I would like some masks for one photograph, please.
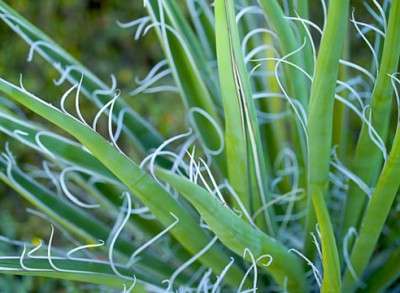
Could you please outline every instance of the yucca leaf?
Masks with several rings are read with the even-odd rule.
[[[3,104],[3,103],[2,99],[6,99],[0,96],[0,111],[4,112],[5,113],[11,114],[13,113],[10,108]]]
[[[263,37],[266,36],[270,37],[272,35],[265,32],[262,34],[260,33],[262,29],[259,28],[258,19],[253,16],[255,15],[246,13],[242,14],[243,10],[238,11],[240,12],[236,12],[236,20],[238,28],[238,32],[241,39],[242,39],[241,44],[242,51],[245,61],[246,68],[250,66],[248,65],[253,61],[249,57],[251,52],[259,51],[260,49],[264,49],[254,56],[264,56],[271,52],[272,50],[267,49],[268,44],[264,43]],[[253,92],[263,92],[266,87],[266,81],[264,76],[254,76],[254,78],[250,78],[250,82]],[[247,7],[251,7],[252,1],[246,0],[240,1],[240,6],[243,6],[244,12]],[[263,70],[265,67],[258,64]],[[258,101],[256,101],[256,105],[258,105]],[[259,31],[259,34],[255,32]],[[262,123],[260,126],[262,127]]]
[[[172,25],[182,37],[185,41],[185,43],[193,56],[193,60],[210,92],[212,98],[215,104],[218,105],[220,104],[220,94],[218,86],[218,80],[214,77],[217,77],[216,71],[211,70],[211,60],[207,59],[207,56],[202,48],[199,40],[192,30],[191,26],[186,19],[180,7],[181,4],[176,0],[169,1],[165,1],[164,6]]]
[[[351,136],[349,127],[346,127],[346,125],[349,121],[349,109],[347,109],[345,105],[338,100],[335,100],[334,112],[332,143],[333,146],[338,146],[338,154],[341,159],[345,162],[347,162],[347,155],[349,146],[351,141],[350,138]],[[339,80],[343,81],[348,80],[350,76],[348,67],[342,66],[339,70]],[[350,41],[348,37],[345,40],[343,55],[343,60],[349,60],[350,48]],[[343,97],[347,97],[349,94],[345,92],[341,94]],[[348,31],[346,35],[349,35]]]
[[[400,186],[400,182],[398,179],[400,172],[400,129],[398,124],[397,130],[393,142],[392,149],[380,175],[374,190],[368,203],[360,225],[359,233],[351,253],[350,261],[351,267],[356,276],[347,268],[344,278],[344,289],[348,292],[354,292],[357,281],[362,275],[376,247],[378,240],[390,211]],[[400,12],[400,3],[396,2],[392,8]]]
[[[265,11],[266,19],[271,26],[277,33],[283,55],[289,54],[299,49],[303,40],[298,40],[295,35],[279,4],[277,0],[257,0]],[[289,95],[293,98],[297,98],[306,110],[308,107],[308,95],[307,80],[303,73],[302,73],[293,67],[289,66],[286,69],[288,78],[287,82],[289,90]],[[302,58],[303,54],[301,53],[290,56],[289,60],[302,68],[304,67]]]
[[[271,142],[268,147],[269,158],[276,158],[279,154],[279,153],[290,145],[289,136],[286,130],[289,126],[289,123],[283,119],[278,119],[272,123],[267,124],[265,128],[265,139],[270,139]],[[268,90],[273,93],[277,93],[276,96],[271,99],[262,99],[260,102],[260,107],[263,111],[273,113],[281,113],[289,110],[288,106],[285,103],[279,96],[280,92],[279,84],[275,75],[270,75],[266,79]],[[271,35],[265,34],[263,41],[265,45],[273,45],[273,39]],[[267,71],[274,72],[276,64],[276,62],[272,60],[266,64]],[[267,58],[277,58],[276,53],[269,49],[265,54]],[[288,183],[286,179],[282,184],[287,186],[282,189],[284,191],[290,191],[289,181]]]
[[[93,175],[104,180],[103,184],[109,183],[114,184],[114,190],[108,190],[104,192],[85,182],[81,179],[79,183],[86,191],[91,191],[91,195],[96,195],[95,200],[98,200],[100,205],[113,215],[117,214],[118,210],[114,203],[111,201],[110,194],[121,193],[125,188],[121,182],[100,162],[94,157],[80,144],[67,138],[49,131],[33,123],[27,123],[13,114],[7,114],[0,110],[0,132],[2,132],[31,148],[41,153],[61,167],[65,165],[71,165],[83,171],[88,171]],[[156,234],[161,231],[157,224],[148,222],[138,218],[133,223],[133,227],[140,227],[141,233],[148,235]],[[40,146],[37,142],[40,141]]]
[[[72,164],[90,172],[109,181],[119,183],[118,179],[94,157],[89,153],[79,144],[71,140],[44,129],[32,123],[28,123],[19,118],[14,115],[6,114],[0,110],[0,131],[5,133],[10,136],[44,154],[51,158],[56,158],[58,162],[63,161],[61,162]]]
[[[349,0],[338,0],[330,3],[327,22],[323,34],[317,60],[315,76],[312,85],[308,120],[309,150],[308,196],[311,198],[317,218],[321,233],[323,265],[324,274],[322,288],[322,292],[340,292],[341,289],[340,266],[335,237],[331,221],[325,200],[325,195],[327,190],[331,148],[333,111],[336,82],[338,76],[339,62],[342,53],[347,23],[349,4]]]
[[[183,100],[187,107],[199,107],[205,110],[214,118],[218,117],[213,99],[202,77],[199,66],[202,61],[201,66],[205,66],[203,57],[198,57],[200,56],[198,43],[190,28],[181,14],[179,8],[175,3],[170,1],[166,2],[157,0],[148,0],[146,6],[153,21],[156,25],[155,27],[170,65],[174,72],[174,77],[176,82],[180,88]],[[173,27],[173,31],[168,26]],[[181,66],[186,64],[186,68]],[[189,43],[191,40],[194,44]],[[189,50],[194,47],[194,50]]]
[[[356,275],[355,277],[350,270],[347,270],[344,278],[344,288],[349,292],[353,292],[358,279],[354,279],[361,277],[375,249],[376,245],[400,185],[398,178],[400,171],[400,132],[398,129],[391,152],[380,176],[371,198],[368,203],[364,216],[361,221],[360,230],[351,253],[350,264]]]
[[[23,105],[66,131],[72,135],[79,141],[101,162],[118,178],[128,187],[131,192],[143,202],[165,227],[169,226],[174,218],[170,217],[172,212],[180,221],[170,232],[189,252],[194,254],[201,250],[210,240],[206,234],[199,226],[195,219],[169,194],[137,165],[126,156],[121,153],[97,133],[77,120],[65,114],[58,109],[43,101],[37,97],[14,85],[0,78],[0,90],[15,101]],[[229,263],[229,259],[220,249],[212,248],[204,255],[199,260],[205,265],[213,269],[217,272],[222,271],[225,265]],[[241,271],[235,266],[226,277],[227,283],[236,284],[241,275]]]
[[[208,5],[207,1],[203,0],[198,1],[196,0],[187,0],[187,4],[190,15],[196,32],[199,39],[199,41],[205,52],[205,56],[210,60],[216,60],[215,32],[215,28],[214,26],[215,20],[214,16],[212,12],[212,8]]]
[[[161,178],[167,182],[185,197],[199,212],[210,228],[216,235],[226,246],[237,254],[242,255],[247,248],[254,256],[256,259],[270,255],[273,258],[271,263],[266,269],[261,260],[258,265],[271,273],[277,283],[284,287],[290,292],[306,292],[306,288],[302,266],[298,259],[292,254],[281,244],[274,239],[268,236],[242,219],[231,210],[220,202],[215,197],[199,186],[191,182],[187,179],[164,170],[160,169],[156,172]]]
[[[400,276],[400,266],[398,265],[400,261],[400,248],[398,247],[391,251],[388,255],[385,260],[386,260],[383,264],[371,273],[366,281],[365,288],[365,293],[379,293],[388,292],[387,290]]]
[[[0,130],[10,136],[16,138],[18,142],[22,142],[28,146],[47,155],[51,154],[49,158],[57,164],[64,163],[69,164],[80,169],[90,171],[91,175],[97,176],[110,183],[115,185],[116,191],[110,191],[102,192],[78,176],[73,176],[73,180],[98,202],[101,207],[101,211],[105,211],[110,215],[116,216],[119,212],[117,207],[110,194],[120,193],[126,189],[119,180],[94,157],[88,152],[80,144],[61,136],[43,129],[32,123],[26,123],[14,116],[5,114],[0,111]],[[151,237],[163,231],[158,222],[144,220],[140,217],[135,217],[133,220],[127,223],[127,228],[133,231],[139,231],[148,237]],[[44,212],[51,213],[52,204],[48,204]],[[40,132],[40,147],[35,138]],[[181,254],[178,258],[187,258],[189,255]],[[35,199],[35,192],[32,191],[31,197]],[[65,216],[58,218],[70,218]],[[62,206],[59,210],[63,211]],[[44,152],[43,148],[47,149]],[[86,231],[91,231],[91,228]]]
[[[259,131],[259,127],[248,75],[243,59],[235,16],[234,4],[228,1],[223,0],[215,2],[216,26],[216,34],[218,65],[225,117],[225,139],[229,180],[245,207],[250,211],[254,212],[269,200],[268,181],[268,175]],[[274,234],[274,223],[269,215],[270,211],[266,211],[264,224],[270,234]]]
[[[309,105],[309,89],[310,83],[306,75],[298,69],[294,67],[297,66],[303,69],[307,72],[311,72],[311,77],[314,73],[314,60],[310,61],[310,50],[311,44],[309,38],[301,39],[297,37],[296,32],[287,18],[277,0],[257,0],[265,14],[266,20],[274,31],[276,31],[279,41],[280,51],[283,56],[290,56],[286,59],[296,66],[284,66],[285,79],[287,89],[284,90],[289,94],[287,98],[296,99],[299,101],[305,113]],[[293,147],[298,155],[300,170],[299,169],[300,177],[299,181],[302,188],[306,188],[305,168],[307,152],[306,140],[303,136],[303,131],[301,123],[295,117],[291,117],[290,125],[292,129],[291,138]],[[307,6],[304,0],[296,1],[301,17],[307,17]],[[304,28],[300,23],[300,37],[304,37]],[[299,51],[303,44],[304,42],[304,48]]]
[[[364,3],[367,20],[350,19],[372,55],[371,71],[365,68],[364,50],[352,62],[353,31],[348,29],[349,0],[322,1],[316,5],[308,0],[146,0],[142,4],[148,15],[118,26],[135,29],[135,40],[155,31],[164,56],[130,94],[166,92],[178,95],[182,100],[190,132],[165,140],[120,97],[115,76],[111,75],[111,85],[105,83],[37,28],[0,0],[0,19],[29,45],[28,61],[39,55],[61,75],[56,85],[68,82],[74,85],[62,96],[60,110],[49,97],[39,97],[24,88],[22,75],[18,86],[0,77],[0,139],[4,144],[0,159],[0,191],[7,196],[10,189],[37,209],[36,213],[57,227],[64,235],[49,257],[55,230],[52,226],[47,255],[36,257],[26,253],[26,247],[35,247],[37,256],[44,249],[4,237],[6,251],[24,246],[21,256],[0,256],[0,273],[49,277],[63,280],[82,281],[123,290],[137,277],[138,285],[132,292],[197,291],[267,291],[340,293],[391,291],[400,271],[395,265],[399,258],[396,197],[399,193],[400,154],[400,107],[398,68],[400,56],[400,4],[398,0]],[[90,124],[89,115],[80,113],[80,91],[95,107],[103,107]],[[22,108],[29,110],[59,128],[34,123]],[[96,125],[101,114],[102,121],[108,117],[108,133],[97,132]],[[64,103],[71,92],[77,88],[74,113],[69,113],[70,103]],[[78,245],[75,249],[86,249],[85,258],[73,258],[67,250]],[[319,28],[320,17],[315,17],[315,8],[322,8],[323,26]],[[85,200],[98,209],[85,209]],[[399,109],[393,109],[393,90]],[[44,158],[43,169],[35,165]],[[100,239],[105,241],[98,246],[91,244]],[[187,136],[182,145],[176,141]],[[7,233],[11,228],[1,222]]]
[[[23,196],[28,201],[66,229],[82,239],[90,241],[107,237],[107,229],[98,221],[90,217],[81,211],[76,207],[70,204],[56,196],[19,170],[5,161],[4,158],[0,158],[0,178]],[[94,235],[91,233],[99,233],[98,235]]]
[[[303,54],[304,56],[304,69],[308,74],[312,75],[314,70],[314,58],[312,48],[311,41],[307,32],[306,28],[308,24],[304,24],[300,22],[297,23],[299,38],[300,42],[306,39],[306,45],[305,45]],[[309,0],[290,0],[291,12],[292,17],[299,17],[306,21],[309,20],[310,9]]]
[[[399,1],[394,1],[391,6],[389,19],[379,70],[374,87],[371,99],[371,123],[384,142],[386,141],[388,134],[390,114],[392,107],[393,88],[390,75],[395,73],[398,69],[400,54],[400,36],[398,29],[400,26],[400,5]],[[351,163],[353,172],[368,185],[373,185],[375,182],[381,167],[383,157],[382,152],[371,139],[369,127],[364,123],[358,139],[353,161]],[[342,232],[342,238],[345,235],[350,227],[358,227],[360,219],[362,216],[367,197],[364,193],[354,182],[350,182],[343,223]]]
[[[114,288],[123,289],[124,285],[128,288],[132,284],[132,280],[125,279],[115,274],[111,269],[108,263],[104,263],[99,261],[95,261],[73,260],[65,258],[53,257],[52,262],[59,268],[66,271],[59,271],[55,270],[50,266],[49,261],[46,257],[36,258],[28,258],[24,259],[24,265],[32,269],[33,270],[26,270],[21,267],[20,259],[19,255],[14,257],[0,257],[0,272],[3,274],[9,274],[35,276],[39,276],[49,278],[54,278],[82,282],[103,285]],[[141,274],[140,272],[136,274],[137,281],[137,285],[134,290],[136,292],[146,292],[143,286],[147,284],[142,280],[148,280],[147,274]],[[128,272],[123,268],[118,268],[119,271],[128,275]]]
[[[195,130],[201,141],[211,155],[216,155],[215,160],[221,172],[225,173],[225,164],[222,151],[223,144],[217,130],[210,120],[221,130],[222,126],[219,116],[216,104],[217,99],[208,88],[206,81],[213,77],[207,70],[207,73],[201,73],[205,70],[204,57],[199,52],[200,48],[197,46],[193,36],[184,19],[179,12],[179,6],[170,1],[148,0],[146,6],[155,24],[156,31],[162,45],[184,104],[189,114],[188,118],[192,118],[192,126]],[[202,112],[206,112],[208,117],[198,112],[198,108]],[[193,51],[189,49],[194,47]],[[208,74],[207,78],[203,77]]]
[[[14,166],[10,165],[0,157],[0,179],[15,190],[25,199],[42,212],[43,212],[67,231],[87,243],[94,243],[100,239],[105,241],[109,236],[112,229],[89,214],[67,202],[50,191],[26,175]],[[156,258],[146,252],[142,252],[141,261],[136,264],[137,268],[156,279],[167,279],[172,272],[170,268]],[[127,259],[133,252],[135,248],[127,239],[119,239],[116,243],[115,247],[116,251]]]
[[[109,96],[113,94],[108,86],[89,70],[58,45],[50,38],[2,1],[0,1],[0,18],[24,40],[31,46],[32,53],[37,52],[57,70],[63,75],[67,73],[66,79],[73,84],[79,83],[79,81],[83,75],[81,91],[99,107],[101,107],[109,101]],[[115,105],[114,122],[118,122],[118,116],[125,110],[123,131],[130,137],[136,148],[137,153],[142,155],[150,149],[154,148],[161,144],[163,140],[159,133],[147,122],[134,111],[120,98]],[[103,92],[96,92],[99,90]],[[106,94],[105,92],[111,92]]]

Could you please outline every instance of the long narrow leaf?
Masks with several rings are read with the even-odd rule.
[[[303,40],[298,40],[293,31],[288,20],[287,20],[277,0],[258,0],[261,6],[264,10],[267,17],[267,20],[278,34],[281,48],[283,55],[289,54],[299,49]],[[289,92],[292,98],[297,98],[307,110],[308,105],[308,97],[307,80],[303,73],[292,67],[287,67],[287,74],[291,78],[287,80],[289,88]],[[302,58],[303,54],[296,54],[291,56],[289,60],[303,69],[303,62]]]
[[[60,269],[58,271],[52,268],[47,257],[26,259],[24,261],[24,265],[30,268],[30,270],[24,269],[21,265],[19,256],[14,257],[0,257],[0,272],[3,274],[26,275],[31,276],[39,276],[49,278],[54,278],[82,282],[103,285],[113,288],[124,289],[124,285],[127,289],[133,282],[117,275],[113,272],[108,263],[104,263],[96,261],[73,260],[69,259],[52,257],[52,262]],[[147,284],[141,280],[142,277],[145,281],[147,279],[147,275],[138,273],[137,276],[137,287],[135,287],[135,292],[145,292],[143,286]],[[117,269],[123,273],[128,273],[122,268]]]
[[[321,233],[323,265],[324,273],[322,288],[322,292],[340,292],[341,288],[340,267],[338,254],[334,232],[325,200],[325,196],[328,184],[329,164],[330,160],[334,98],[340,58],[341,57],[345,35],[349,5],[349,0],[338,0],[330,3],[329,12],[326,26],[322,38],[317,60],[315,76],[312,84],[310,105],[309,106],[308,128],[309,136],[309,155],[308,192],[313,204]]]
[[[267,262],[260,260],[269,256],[273,260],[266,268],[280,285],[287,288],[288,292],[307,292],[304,280],[304,273],[301,264],[294,254],[292,254],[281,244],[274,239],[268,236],[242,219],[231,210],[225,206],[204,189],[184,178],[167,171],[159,169],[158,173],[161,178],[166,181],[190,201],[199,212],[211,229],[225,245],[239,255],[242,255],[247,249],[254,255],[255,259],[260,259],[258,265],[262,268]]]
[[[81,142],[85,147],[120,179],[151,211],[165,227],[169,226],[173,220],[171,213],[179,219],[179,223],[171,230],[172,235],[190,252],[194,254],[198,253],[210,240],[192,216],[169,194],[137,165],[126,156],[121,153],[97,133],[77,120],[63,113],[58,109],[26,91],[0,78],[0,90],[14,100],[42,116],[51,122],[68,132]],[[217,272],[222,271],[226,263],[229,263],[229,259],[220,249],[214,248],[200,258],[200,261],[205,265],[212,268]],[[234,267],[227,276],[226,280],[232,284],[236,284],[240,278],[241,272],[237,267]]]
[[[229,179],[232,185],[246,208],[253,212],[265,204],[269,200],[268,181],[268,175],[260,137],[258,121],[255,112],[255,108],[248,75],[243,59],[234,10],[234,5],[231,1],[217,1],[215,6],[216,20],[216,32],[218,65],[225,116],[225,138]],[[274,224],[268,210],[265,214],[265,224],[269,234],[274,234]]]
[[[400,262],[400,248],[398,247],[389,253],[386,259],[386,262],[376,270],[370,275],[366,282],[366,286],[365,293],[375,293],[380,292],[378,293],[388,292],[386,291],[400,276],[400,266],[398,265]]]
[[[224,175],[226,166],[224,161],[223,142],[217,132],[222,130],[222,125],[218,112],[216,103],[219,99],[208,89],[206,81],[213,77],[205,67],[205,57],[199,51],[200,49],[195,40],[193,35],[179,10],[179,6],[175,2],[155,0],[148,0],[146,6],[153,21],[158,36],[162,45],[184,104],[189,114],[190,121],[201,141],[210,155],[215,156],[215,160],[221,171]],[[204,75],[208,75],[205,79]]]
[[[81,90],[83,94],[93,101],[100,108],[109,101],[109,97],[115,89],[108,86],[89,70],[59,46],[50,38],[20,15],[4,2],[0,0],[0,18],[24,40],[31,46],[30,53],[38,53],[56,69],[62,76],[60,80],[66,79],[73,84],[79,83],[79,81],[83,75]],[[132,109],[120,98],[115,105],[115,110],[113,119],[116,123],[120,115],[124,115],[124,124],[123,129],[135,144],[136,150],[141,156],[150,149],[156,147],[162,143],[162,138],[158,132]]]
[[[344,289],[347,292],[354,292],[359,277],[360,279],[376,247],[377,242],[396,196],[400,186],[400,182],[398,179],[400,172],[400,129],[398,126],[393,143],[392,149],[389,156],[379,177],[378,181],[367,207],[361,222],[360,229],[351,254],[350,263],[352,270],[347,269],[344,278]]]
[[[34,206],[47,215],[55,222],[78,238],[88,243],[94,243],[100,239],[105,241],[109,236],[112,229],[92,216],[55,195],[19,170],[6,162],[1,157],[0,162],[0,179],[14,189],[19,193]],[[147,273],[149,277],[151,276],[160,280],[158,284],[164,279],[169,277],[172,272],[165,264],[145,252],[142,256],[142,260],[137,265],[137,269]],[[122,239],[117,241],[115,247],[116,251],[128,258],[136,248],[127,240]]]
[[[388,25],[381,60],[380,67],[372,95],[371,110],[371,124],[383,140],[386,141],[388,134],[390,115],[392,104],[393,89],[390,75],[397,71],[400,57],[400,35],[398,31],[400,24],[400,5],[399,1],[394,1],[391,7]],[[367,185],[374,184],[382,163],[383,156],[381,151],[374,143],[371,139],[369,127],[364,124],[358,140],[352,164],[352,171],[360,177]],[[361,189],[353,182],[351,182],[349,188],[344,217],[342,231],[342,238],[346,234],[349,228],[358,226],[366,201],[367,197]]]
[[[16,139],[20,142],[46,155],[51,158],[57,158],[57,160],[67,163],[72,164],[99,176],[99,177],[113,182],[118,183],[118,179],[94,157],[89,153],[79,144],[71,140],[44,129],[32,123],[27,123],[15,116],[0,111],[0,131]]]

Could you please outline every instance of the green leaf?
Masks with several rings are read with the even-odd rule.
[[[59,268],[66,271],[59,271],[55,270],[50,266],[49,261],[46,257],[40,258],[28,258],[24,259],[24,265],[33,270],[27,270],[21,267],[20,256],[14,257],[0,257],[0,273],[5,274],[22,275],[61,279],[108,286],[114,288],[123,289],[124,285],[128,288],[131,284],[133,280],[128,280],[117,275],[113,272],[108,263],[93,260],[87,261],[53,257],[52,262]],[[135,292],[143,292],[146,282],[142,281],[149,279],[146,275],[139,272],[135,274],[137,281],[137,287],[135,286]],[[118,271],[127,275],[129,273],[123,268],[118,267]]]
[[[313,74],[314,66],[314,58],[313,54],[311,41],[308,34],[306,28],[308,25],[299,21],[295,24],[297,25],[297,31],[299,35],[299,38],[301,41],[306,40],[306,45],[305,45],[303,54],[304,56],[304,67],[306,72],[311,75]],[[295,17],[299,17],[305,20],[309,20],[309,11],[310,9],[309,0],[290,0],[291,12],[291,16]]]
[[[111,232],[111,228],[84,211],[67,202],[44,187],[32,179],[14,166],[10,165],[2,158],[0,158],[0,179],[14,189],[34,206],[47,215],[54,221],[80,239],[88,243],[94,243],[100,239],[104,241],[108,238]],[[143,252],[141,256],[141,261],[137,263],[137,267],[143,272],[147,272],[148,276],[152,276],[154,280],[161,279],[160,284],[162,280],[168,278],[172,273],[171,269],[161,261],[147,253]],[[128,258],[136,248],[128,240],[120,239],[116,243],[115,248],[118,253]]]
[[[261,257],[272,256],[272,261],[270,265],[266,266],[267,261],[260,261],[258,264],[261,268],[266,269],[273,276],[277,283],[286,288],[290,292],[306,292],[305,276],[300,261],[281,244],[274,239],[268,236],[242,219],[231,210],[220,202],[213,196],[204,189],[193,183],[187,179],[162,169],[158,169],[157,173],[159,177],[167,182],[185,197],[197,210],[221,242],[238,255],[242,255],[247,248],[254,256],[256,260]]]
[[[96,104],[100,108],[109,101],[109,97],[112,93],[106,93],[111,88],[107,85],[83,65],[80,63],[50,38],[20,15],[4,2],[0,0],[0,18],[24,40],[31,46],[31,53],[37,52],[39,54],[57,70],[59,71],[62,76],[67,72],[66,79],[73,84],[79,83],[83,74],[83,79],[81,89],[82,93]],[[147,151],[160,145],[163,140],[159,133],[147,122],[132,109],[120,98],[115,105],[113,118],[114,122],[118,122],[118,117],[124,113],[124,122],[123,131],[130,137],[130,141],[134,143],[135,149],[139,155],[144,155]],[[103,93],[95,92],[101,89]]]
[[[225,166],[224,155],[220,149],[223,144],[217,130],[210,120],[220,129],[222,129],[222,124],[217,110],[216,103],[219,99],[215,95],[217,90],[210,91],[207,85],[216,83],[212,79],[213,74],[207,68],[208,63],[202,53],[197,40],[181,13],[178,5],[173,1],[169,1],[149,0],[146,6],[153,21],[156,24],[155,28],[172,71],[174,79],[179,89],[184,104],[187,110],[189,121],[203,144],[210,154],[215,156],[215,161],[223,175],[225,172]],[[210,87],[214,89],[215,85]],[[206,111],[206,115],[202,114]]]
[[[207,58],[204,51],[201,46],[198,38],[191,29],[191,25],[187,21],[183,13],[177,0],[172,0],[170,1],[166,1],[163,3],[167,13],[172,25],[177,31],[180,35],[185,41],[185,44],[188,48],[187,52],[193,55],[193,60],[200,73],[202,79],[206,85],[215,104],[218,105],[220,104],[220,94],[218,86],[217,73],[211,69],[210,62]]]
[[[248,211],[253,213],[266,204],[270,197],[268,187],[268,175],[260,136],[260,132],[248,74],[244,63],[235,16],[234,3],[224,0],[215,2],[216,26],[216,34],[218,65],[225,117],[225,139],[229,181]],[[261,223],[270,234],[274,234],[274,224],[269,210],[264,213],[265,217]]]
[[[366,281],[366,285],[365,292],[368,293],[378,293],[388,292],[387,290],[400,276],[400,266],[398,265],[400,261],[400,248],[398,247],[391,251],[385,259],[385,262],[370,274],[369,275]]]
[[[369,201],[363,217],[361,223],[358,235],[351,253],[350,262],[356,276],[353,276],[351,271],[347,269],[344,276],[344,289],[348,292],[354,292],[357,281],[355,277],[360,278],[367,266],[369,261],[373,254],[378,242],[379,237],[382,232],[383,228],[400,186],[399,176],[400,172],[400,129],[398,124],[396,133],[391,151],[389,156],[380,175],[377,183]]]
[[[322,292],[341,292],[341,287],[340,266],[335,237],[329,213],[325,201],[325,196],[329,181],[329,169],[331,149],[332,127],[334,99],[339,66],[339,60],[342,53],[346,29],[348,21],[349,0],[338,0],[330,3],[327,22],[322,37],[316,65],[316,70],[311,90],[311,95],[308,120],[309,151],[308,156],[309,160],[308,187],[308,194],[312,201],[321,233],[322,248],[323,276]]]
[[[111,182],[119,183],[118,179],[94,157],[83,148],[82,145],[75,142],[62,136],[46,130],[32,123],[28,123],[13,115],[7,114],[0,110],[0,131],[16,139],[26,145],[46,155],[51,159],[55,159],[58,163],[62,162],[71,164],[77,166]]]
[[[116,190],[112,191],[108,190],[104,192],[96,188],[79,176],[72,176],[71,179],[98,202],[101,208],[100,212],[104,212],[109,216],[117,216],[119,212],[118,207],[109,194],[120,193],[127,188],[106,168],[94,157],[84,149],[82,145],[64,137],[43,129],[32,123],[26,123],[16,117],[0,112],[0,131],[5,133],[30,147],[47,155],[60,167],[64,167],[64,163],[71,164],[81,170],[87,170],[93,175],[103,179],[107,182],[113,184]],[[72,213],[66,215],[62,212],[69,210],[61,205],[59,208],[51,209],[58,206],[51,202],[52,196],[43,188],[33,188],[28,198],[28,200],[37,198],[36,192],[48,195],[40,198],[45,201],[50,197],[50,202],[44,206],[40,203],[39,206],[45,212],[51,216],[61,211],[61,213],[55,220],[60,220],[63,225],[63,218],[68,219],[76,220]],[[127,227],[132,231],[138,231],[150,238],[163,231],[158,222],[144,220],[140,217],[133,217],[133,220],[127,223]],[[177,257],[181,260],[190,257],[183,250],[179,256],[177,251]],[[125,253],[129,254],[131,250],[125,242]],[[35,138],[40,133],[40,147]],[[89,234],[96,230],[92,227],[86,230]],[[76,224],[75,228],[80,231],[81,224]],[[87,223],[96,222],[89,219],[85,219]],[[99,238],[92,235],[94,240]],[[24,191],[29,190],[29,188],[25,188]],[[104,225],[100,225],[99,228],[104,227]],[[31,180],[26,176],[26,180]],[[180,247],[178,243],[174,244]]]
[[[379,70],[372,94],[371,111],[371,123],[384,142],[387,140],[390,118],[390,114],[392,108],[393,88],[390,75],[395,73],[398,69],[400,54],[400,36],[399,32],[400,22],[400,5],[399,1],[394,1],[391,7],[387,30]],[[369,127],[364,123],[358,139],[353,161],[351,165],[354,173],[367,184],[371,185],[375,184],[383,159],[382,152],[374,143],[371,139]],[[367,197],[364,193],[354,182],[350,182],[343,223],[341,236],[344,237],[350,227],[358,227],[361,218],[364,210]]]
[[[179,219],[179,223],[170,232],[190,253],[195,254],[203,248],[211,240],[208,236],[199,226],[199,225],[189,212],[183,208],[180,204],[154,180],[148,175],[136,164],[93,130],[72,117],[65,114],[58,109],[26,91],[0,78],[0,91],[4,93],[15,101],[19,103],[68,132],[84,145],[94,156],[128,187],[131,192],[143,202],[165,227],[168,227],[173,219],[171,216],[171,212]],[[216,272],[222,271],[227,263],[229,263],[229,258],[219,249],[213,248],[199,259],[201,263],[211,268]],[[240,269],[233,267],[225,279],[231,284],[237,284],[242,273]]]
[[[214,16],[212,12],[212,8],[203,0],[200,1],[192,0],[187,1],[188,8],[192,21],[194,27],[200,42],[201,46],[205,52],[204,53],[208,60],[216,60],[215,31],[215,20]]]
[[[277,0],[258,0],[266,15],[266,19],[271,26],[277,33],[283,55],[287,55],[300,48],[301,44],[303,40],[298,40],[295,35],[279,4]],[[291,66],[286,66],[286,71],[288,88],[289,95],[293,98],[297,98],[301,103],[305,109],[307,109],[308,97],[307,80],[303,73]],[[288,60],[303,68],[303,53],[295,54],[289,57]]]

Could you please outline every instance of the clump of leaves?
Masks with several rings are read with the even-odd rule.
[[[368,22],[357,20],[355,10],[349,16],[350,0],[321,1],[323,19],[322,28],[309,18],[309,1],[246,0],[240,1],[217,0],[211,3],[205,0],[187,0],[184,5],[176,0],[144,0],[148,15],[130,22],[118,22],[119,26],[133,31],[136,41],[155,31],[166,56],[130,91],[118,89],[116,78],[111,74],[111,85],[107,85],[47,36],[4,3],[0,1],[0,18],[30,45],[28,62],[39,54],[62,75],[54,84],[68,83],[72,85],[58,101],[36,96],[24,87],[22,74],[18,85],[0,78],[0,90],[6,98],[1,105],[0,130],[8,136],[0,162],[0,178],[37,208],[30,211],[50,222],[48,240],[38,239],[32,243],[3,239],[21,250],[18,255],[0,257],[0,271],[9,274],[41,276],[78,281],[137,292],[216,292],[245,291],[326,292],[381,291],[391,286],[400,274],[396,198],[400,182],[400,135],[398,131],[399,83],[397,73],[400,51],[400,0],[364,2],[371,17]],[[178,94],[186,108],[187,132],[165,139],[126,103],[129,98],[138,94],[159,92]],[[13,151],[15,144],[22,144],[41,155],[43,166],[18,166]],[[371,63],[366,68],[349,60],[354,32],[369,50]],[[59,134],[45,126],[26,121],[11,101],[32,111],[64,131]],[[83,97],[99,109],[95,114],[81,110],[80,101]],[[57,236],[69,239],[70,245],[54,243]]]

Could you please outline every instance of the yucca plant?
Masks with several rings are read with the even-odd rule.
[[[5,97],[0,105],[0,130],[6,137],[0,162],[0,179],[37,208],[31,213],[48,220],[49,238],[32,241],[1,239],[18,248],[18,254],[0,256],[0,271],[5,274],[27,275],[78,281],[126,292],[355,292],[380,292],[390,288],[396,291],[395,282],[400,273],[400,257],[397,194],[400,183],[400,134],[398,130],[399,80],[397,74],[400,51],[400,1],[365,1],[364,6],[370,16],[367,21],[357,20],[357,9],[350,13],[350,0],[313,1],[303,0],[215,0],[144,0],[148,14],[137,20],[117,23],[121,27],[133,31],[136,41],[156,32],[165,56],[133,89],[119,89],[114,75],[108,85],[5,3],[0,0],[0,18],[30,46],[28,62],[39,56],[61,74],[55,85],[70,83],[70,87],[61,98],[36,95],[25,88],[23,74],[15,84],[0,77],[0,91]],[[129,101],[135,95],[160,92],[180,96],[186,110],[186,132],[166,139],[131,107]],[[37,153],[43,165],[25,166],[17,163],[19,144]],[[354,40],[367,48],[371,57],[362,63],[352,62]],[[27,121],[17,107],[31,111],[48,121],[49,126]],[[322,21],[310,18],[310,6],[320,7]],[[83,99],[98,108],[94,111],[80,107]]]

